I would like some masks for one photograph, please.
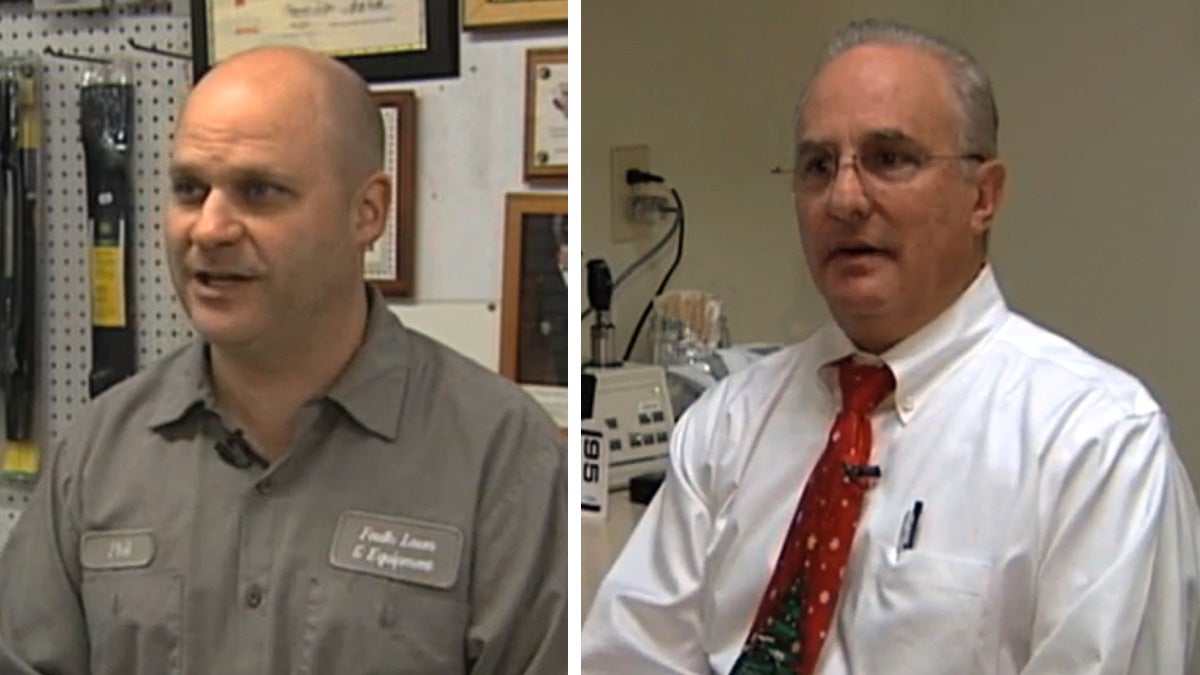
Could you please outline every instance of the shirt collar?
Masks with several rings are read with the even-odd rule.
[[[161,385],[156,389],[155,406],[148,420],[149,428],[154,429],[171,424],[181,419],[193,408],[200,404],[211,409],[214,399],[208,377],[207,356],[207,344],[200,340],[195,340],[174,357],[174,363],[165,363],[159,373]]]
[[[363,343],[344,371],[331,386],[327,396],[366,429],[390,442],[398,436],[401,411],[403,407],[404,385],[410,354],[410,336],[378,290],[371,286],[369,293],[369,310]]]
[[[832,394],[836,392],[836,380],[832,366],[839,360],[852,356],[858,362],[887,364],[896,380],[896,389],[891,400],[902,423],[908,423],[937,379],[949,372],[973,349],[986,340],[991,333],[1006,321],[1009,312],[990,265],[985,265],[971,285],[949,308],[931,322],[880,356],[859,352],[845,333],[835,324],[826,325],[813,337],[820,366],[818,375]]]
[[[394,440],[398,432],[403,390],[402,386],[409,352],[408,334],[376,288],[368,289],[368,318],[363,342],[343,372],[334,382],[325,397],[339,405],[347,414],[371,432],[388,440]],[[150,428],[157,428],[179,421],[197,404],[213,410],[215,403],[209,373],[207,344],[198,339],[177,356],[177,367],[166,367],[161,375],[162,383],[154,412],[149,419]]]

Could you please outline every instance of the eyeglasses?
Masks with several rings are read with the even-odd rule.
[[[979,153],[951,154],[931,154],[919,152],[902,144],[897,144],[886,141],[869,141],[858,148],[857,152],[850,154],[850,161],[857,171],[860,179],[866,182],[901,184],[911,180],[933,161],[946,160],[959,160],[984,162],[988,159]],[[798,149],[794,166],[790,171],[793,176],[793,190],[811,195],[823,193],[833,184],[843,163],[840,157],[834,154],[830,148],[811,144]],[[785,174],[790,170],[778,167],[772,170],[772,174]]]

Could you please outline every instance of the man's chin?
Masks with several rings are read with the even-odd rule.
[[[232,316],[210,316],[202,308],[192,312],[190,317],[193,329],[204,341],[216,347],[228,347],[233,348],[248,342],[251,331],[241,322],[234,321]]]
[[[834,315],[868,315],[877,313],[886,306],[889,296],[888,290],[877,275],[856,277],[841,277],[828,281],[822,293]]]

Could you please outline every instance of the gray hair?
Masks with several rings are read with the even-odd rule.
[[[850,23],[835,34],[827,45],[801,96],[795,112],[797,125],[810,88],[817,75],[833,60],[855,47],[872,44],[882,44],[912,47],[929,53],[944,64],[959,107],[961,151],[968,153],[976,153],[990,159],[998,157],[998,113],[989,77],[972,55],[964,49],[945,39],[913,27],[883,19],[867,19]]]

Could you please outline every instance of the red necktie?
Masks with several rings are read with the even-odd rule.
[[[870,462],[872,439],[870,414],[894,387],[895,381],[886,366],[859,365],[844,360],[838,364],[843,403],[830,432],[828,442],[805,487],[767,590],[762,598],[749,636],[732,673],[739,675],[758,673],[813,673],[833,619],[851,546],[862,511],[863,498],[873,478],[857,470]]]

